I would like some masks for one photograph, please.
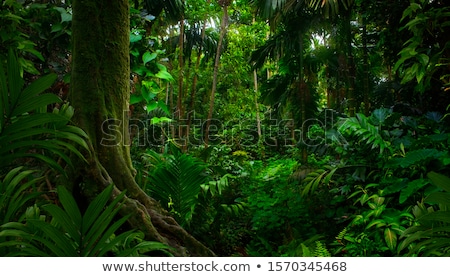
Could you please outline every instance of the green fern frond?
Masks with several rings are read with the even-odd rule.
[[[315,244],[316,244],[314,252],[314,256],[317,257],[331,257],[331,255],[329,251],[328,251],[326,247],[322,242],[318,241],[316,241]]]
[[[176,153],[173,155],[167,155],[163,158],[154,156],[157,154],[146,155],[158,163],[153,165],[154,167],[153,171],[149,172],[150,184],[148,187],[148,193],[160,201],[164,207],[168,207],[170,202],[171,209],[175,212],[175,216],[181,225],[189,224],[198,201],[198,196],[201,190],[201,186],[208,182],[208,177],[206,174],[206,164],[194,157],[183,153]]]
[[[338,241],[342,241],[347,233],[348,230],[347,227],[343,227],[345,228],[341,231],[339,233],[336,237],[337,242]]]

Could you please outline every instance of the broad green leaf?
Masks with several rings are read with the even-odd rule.
[[[151,120],[151,124],[154,125],[161,123],[171,122],[172,120],[172,119],[165,117],[153,117]]]
[[[172,76],[169,72],[165,71],[159,71],[155,76],[161,79],[168,81],[172,81],[174,80]]]
[[[433,184],[442,189],[448,192],[450,192],[450,178],[446,176],[439,173],[433,172],[429,172],[427,175],[427,177],[431,180]]]
[[[450,223],[450,211],[436,211],[424,215],[421,217],[419,219],[420,222],[425,221],[433,221],[445,223]]]
[[[139,41],[142,40],[143,37],[141,36],[143,35],[130,33],[130,43],[134,43]]]
[[[157,108],[158,104],[156,101],[153,101],[149,100],[147,106],[146,104],[146,108],[147,112],[150,112]]]
[[[20,73],[19,64],[15,53],[10,48],[8,56],[7,72],[7,76],[8,90],[3,93],[9,93],[11,108],[15,107],[18,103],[24,81],[21,77]]]
[[[158,101],[158,106],[161,110],[165,112],[166,115],[170,115],[170,113],[169,109],[166,104],[162,101]]]
[[[133,94],[131,95],[130,96],[130,105],[132,105],[142,102],[144,99],[145,98],[141,95],[143,94],[135,95],[137,94]]]
[[[389,228],[386,228],[384,232],[384,237],[387,245],[390,250],[394,252],[397,246],[397,235],[394,231]]]
[[[83,224],[82,233],[85,234],[98,218],[107,203],[112,192],[113,187],[111,185],[107,188],[98,195],[95,198],[89,205],[85,212],[83,216]]]
[[[399,203],[401,204],[405,202],[408,198],[420,189],[429,184],[429,181],[425,179],[417,179],[410,182],[409,182],[407,186],[401,190],[399,199]]]
[[[21,97],[21,102],[26,102],[33,97],[43,92],[47,89],[50,88],[57,78],[56,74],[52,73],[39,78],[26,87],[23,91]]]
[[[39,220],[28,220],[27,222],[31,224],[43,232],[46,236],[35,236],[34,238],[42,243],[51,250],[54,255],[61,257],[74,257],[78,256],[74,243],[68,238],[64,232],[62,232],[54,226],[46,222]]]
[[[72,15],[67,12],[67,10],[61,7],[54,7],[54,9],[58,11],[60,13],[61,17],[61,23],[65,22],[69,22],[72,21]]]
[[[28,101],[23,103],[18,106],[17,107],[12,114],[12,116],[16,116],[21,115],[25,113],[34,111],[44,107],[45,109],[48,105],[61,102],[60,98],[54,94],[47,93],[49,94],[43,94],[28,100]]]
[[[63,186],[59,186],[57,189],[58,197],[64,209],[64,210],[70,218],[75,226],[79,228],[80,225],[81,227],[82,221],[82,216],[77,203],[71,193]]]
[[[450,193],[446,192],[433,192],[424,199],[426,200],[424,200],[426,203],[435,204],[445,205],[450,207]]]
[[[428,65],[430,58],[425,54],[421,54],[417,55],[417,58],[421,64],[425,67]]]
[[[79,231],[79,227],[82,221],[78,222],[74,222],[70,214],[66,211],[57,206],[52,204],[53,205],[47,205],[43,206],[43,210],[47,211],[52,217],[53,220],[56,221],[59,226],[58,227],[62,228],[70,237],[72,239],[77,242],[82,240],[81,239],[81,235]],[[78,206],[75,208],[78,209]]]
[[[143,64],[145,65],[149,62],[153,60],[157,57],[157,53],[146,52],[143,54],[142,61],[143,59]]]
[[[52,33],[58,32],[62,30],[63,30],[63,25],[60,23],[56,23],[52,25],[51,30]]]
[[[384,219],[374,219],[376,220],[372,220],[366,227],[366,229],[370,229],[371,227],[376,226],[376,228],[380,228],[385,226],[387,225]]]

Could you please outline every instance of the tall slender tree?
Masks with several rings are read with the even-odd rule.
[[[215,95],[217,87],[220,59],[222,51],[222,47],[225,36],[227,31],[228,23],[228,7],[231,3],[231,0],[218,0],[219,5],[222,7],[223,13],[220,30],[219,40],[217,46],[217,50],[215,58],[214,66],[212,87],[210,95],[210,99],[209,110],[207,119],[206,124],[205,134],[204,138],[205,146],[208,146],[209,141],[210,129],[213,114],[214,106]]]

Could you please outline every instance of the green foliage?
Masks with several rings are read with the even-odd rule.
[[[145,26],[151,20],[139,11],[132,9],[131,20],[132,18],[132,29],[130,33],[130,44],[131,72],[133,73],[132,84],[132,89],[130,97],[130,105],[143,104],[143,107],[147,114],[156,111],[160,112],[159,116],[154,115],[150,123],[154,124],[170,122],[171,112],[167,106],[162,95],[164,90],[164,85],[175,80],[168,71],[167,67],[162,61],[165,56],[165,51],[158,49],[156,44],[158,40],[154,37],[148,35]]]
[[[198,202],[198,198],[201,188],[208,180],[206,173],[206,165],[196,158],[190,155],[184,154],[180,150],[173,146],[171,149],[173,153],[162,156],[150,150],[144,155],[144,159],[147,160],[147,164],[152,167],[148,173],[150,184],[145,188],[150,195],[160,201],[165,208],[172,212],[181,225],[187,225],[191,221],[194,210]]]
[[[305,195],[311,194],[315,191],[316,191],[319,185],[323,185],[328,186],[331,180],[333,175],[339,167],[336,167],[325,165],[324,168],[320,168],[308,174],[303,180],[304,186],[302,192],[302,196],[307,196]]]
[[[415,79],[416,84],[416,90],[422,93],[430,88],[432,79],[437,71],[440,77],[446,84],[448,61],[446,54],[449,45],[445,36],[446,31],[450,25],[447,21],[450,11],[449,7],[444,5],[434,5],[427,1],[418,0],[416,1],[411,1],[410,6],[403,11],[402,21],[407,19],[402,29],[408,29],[412,36],[409,40],[405,42],[404,47],[399,53],[400,57],[394,66],[394,70],[398,70],[402,77],[402,84]]]
[[[36,191],[35,187],[41,178],[33,177],[38,172],[35,170],[24,170],[23,167],[16,167],[5,174],[3,180],[0,180],[0,225],[15,221],[22,222],[25,220],[25,211],[27,206],[33,204],[41,193]],[[0,247],[0,258],[8,254],[7,249]],[[6,238],[0,236],[0,244],[6,242]]]
[[[365,239],[373,239],[378,246],[370,252],[365,251],[363,255],[378,255],[384,253],[389,250],[392,253],[396,253],[398,245],[398,238],[409,225],[413,217],[409,212],[399,210],[389,205],[389,199],[378,194],[372,190],[379,188],[379,184],[370,184],[365,187],[358,190],[349,197],[354,199],[354,204],[358,204],[368,207],[368,209],[363,209],[362,213],[355,216],[349,226],[346,230],[359,230],[361,233],[356,238],[351,236],[342,236],[342,234],[337,236],[348,241],[350,245],[343,244],[347,246],[340,251],[348,247],[352,248],[359,244],[363,243]],[[381,190],[377,193],[383,193]],[[366,236],[361,236],[363,234]]]
[[[23,167],[18,167],[9,171],[0,182],[0,217],[2,220],[0,224],[4,224],[13,221],[17,221],[21,222],[23,220],[24,212],[24,207],[37,198],[40,194],[39,192],[33,191],[33,188],[39,180],[39,178],[33,178],[33,174],[35,174],[37,170],[23,170]]]
[[[419,149],[410,151],[406,153],[403,157],[391,159],[388,163],[389,166],[405,168],[411,167],[411,166],[419,163],[428,161],[441,158],[447,154],[445,151],[440,151],[434,148],[429,149]]]
[[[34,74],[40,74],[31,60],[27,56],[31,54],[42,62],[45,58],[35,48],[36,42],[30,40],[29,35],[25,32],[23,26],[33,27],[32,26],[26,17],[28,12],[18,1],[2,1],[2,5],[0,7],[0,39],[2,43],[0,47],[0,56],[3,60],[3,54],[8,52],[8,49],[18,49],[20,54],[17,60],[18,65],[20,65],[20,75],[22,76],[24,71]],[[32,5],[31,5],[30,10],[36,8]]]
[[[60,102],[59,98],[54,94],[42,93],[52,85],[56,78],[54,74],[47,75],[38,79],[23,89],[24,81],[21,77],[16,55],[10,49],[7,62],[6,75],[3,65],[0,65],[0,143],[0,154],[3,158],[0,162],[0,168],[7,166],[19,158],[30,157],[39,159],[56,169],[65,174],[61,166],[50,156],[53,155],[64,160],[67,164],[71,164],[71,160],[64,150],[69,150],[83,160],[84,158],[78,149],[70,143],[73,143],[87,150],[89,149],[86,142],[87,136],[80,128],[68,125],[73,114],[73,109],[66,104],[50,113],[46,111],[48,105]]]
[[[35,256],[39,257],[48,256],[73,257],[104,256],[112,254],[116,256],[140,254],[144,250],[159,250],[167,253],[168,246],[159,244],[144,242],[140,236],[132,230],[118,234],[119,228],[124,224],[128,217],[115,218],[121,207],[120,203],[124,198],[124,192],[117,196],[107,205],[114,186],[109,186],[91,202],[84,214],[82,214],[73,196],[63,187],[58,187],[57,191],[61,205],[49,204],[43,205],[42,208],[49,216],[42,215],[39,207],[35,205],[26,211],[26,223],[14,222],[9,222],[1,226],[0,237],[8,237],[12,240],[1,243],[0,247],[9,249],[8,256]],[[130,242],[140,238],[141,242],[131,246]]]
[[[414,206],[412,211],[416,219],[417,223],[413,226],[407,229],[402,235],[403,240],[400,246],[399,250],[405,249],[409,250],[408,255],[435,256],[450,256],[450,241],[449,237],[450,231],[450,178],[444,175],[434,172],[429,172],[428,176],[433,184],[439,189],[434,191],[427,195],[423,201]]]
[[[385,141],[382,135],[381,125],[387,117],[388,113],[385,109],[378,109],[380,110],[375,110],[370,118],[368,118],[364,115],[359,113],[354,117],[349,118],[345,119],[338,129],[341,134],[350,134],[357,137],[357,138],[360,143],[364,143],[368,146],[367,150],[370,151],[374,149],[379,149],[379,153],[383,154],[384,149],[389,148],[389,144]],[[378,126],[373,123],[374,121],[379,123]]]
[[[298,239],[293,240],[285,245],[280,246],[278,250],[281,256],[286,257],[330,257],[331,255],[328,250],[325,244],[321,240],[324,236],[316,235],[306,240]]]

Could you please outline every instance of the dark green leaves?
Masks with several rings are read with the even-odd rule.
[[[53,74],[46,75],[38,79],[23,89],[24,82],[20,74],[20,68],[15,54],[11,49],[8,56],[7,73],[1,65],[0,68],[0,145],[1,167],[7,166],[18,158],[31,157],[39,159],[58,170],[64,172],[61,166],[51,156],[58,157],[70,164],[70,160],[67,154],[67,149],[82,159],[85,159],[80,152],[73,144],[80,146],[87,150],[88,146],[86,142],[87,136],[81,129],[73,126],[67,126],[73,114],[73,110],[66,104],[52,113],[46,112],[47,106],[61,101],[55,94],[41,94],[53,84],[57,76]],[[29,151],[39,149],[45,152]]]
[[[206,165],[199,160],[191,156],[177,152],[172,156],[167,156],[164,161],[157,163],[158,157],[152,159],[156,166],[155,170],[151,172],[151,187],[149,187],[149,194],[159,200],[160,200],[164,207],[170,211],[174,212],[181,225],[185,225],[189,223],[197,203],[197,198],[202,185],[206,183],[208,179],[205,173]],[[146,156],[149,158],[158,154],[154,153]]]
[[[45,220],[45,217],[41,216],[37,207],[32,207],[28,212],[27,224],[12,222],[4,224],[1,228],[0,237],[18,238],[6,243],[0,243],[0,247],[18,246],[17,251],[12,251],[7,255],[14,256],[67,256],[71,257],[78,256],[104,256],[113,253],[117,256],[130,255],[135,255],[141,251],[160,250],[167,253],[168,247],[160,243],[141,241],[133,245],[129,245],[128,249],[122,249],[120,246],[136,240],[141,236],[132,230],[124,232],[119,234],[118,230],[125,222],[129,216],[115,218],[121,207],[121,203],[124,199],[123,191],[108,204],[112,194],[113,186],[109,186],[92,201],[83,215],[75,200],[68,190],[59,186],[57,190],[61,206],[53,204],[44,205],[43,209],[50,215],[51,221]]]

